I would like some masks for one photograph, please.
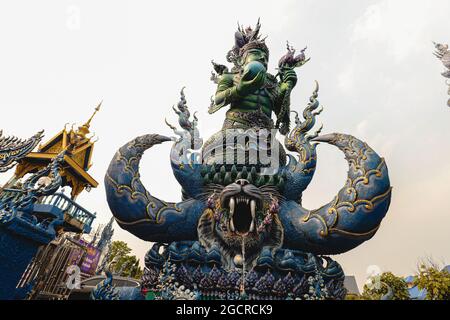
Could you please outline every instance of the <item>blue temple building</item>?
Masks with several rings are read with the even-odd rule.
[[[28,146],[21,156],[14,159],[17,164],[14,175],[0,190],[0,284],[0,300],[23,298],[24,292],[17,291],[17,286],[25,271],[39,249],[53,241],[56,237],[68,232],[77,234],[90,233],[95,215],[75,201],[77,197],[82,191],[97,187],[98,182],[87,172],[92,165],[91,160],[95,142],[89,129],[93,116],[100,110],[98,105],[95,112],[87,122],[77,128],[65,128],[52,138],[38,147],[36,151],[31,151],[37,146],[37,142]],[[61,190],[64,186],[71,189],[70,195],[66,195]],[[9,164],[7,168],[11,169],[13,165]],[[38,140],[42,139],[42,133]]]

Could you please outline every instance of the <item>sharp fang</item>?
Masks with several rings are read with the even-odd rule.
[[[256,208],[256,202],[255,200],[251,200],[250,205],[251,213],[252,217],[252,221],[249,230],[249,232],[253,232],[255,228],[255,224]]]
[[[254,220],[252,220],[249,230],[249,232],[253,232],[255,228]]]
[[[234,226],[233,219],[230,219],[230,230],[233,232],[235,232],[235,227]]]
[[[252,220],[254,221],[256,214],[256,202],[257,201],[253,200],[250,202],[251,214],[253,219]]]
[[[235,209],[235,207],[236,201],[234,197],[231,197],[230,200],[229,205],[231,218],[233,216]]]
[[[230,229],[233,233],[235,230],[235,229],[233,221],[233,217],[235,209],[236,201],[237,200],[233,197],[231,197],[230,200],[229,204],[230,212]]]
[[[250,201],[250,199],[246,199],[246,204],[248,205]]]

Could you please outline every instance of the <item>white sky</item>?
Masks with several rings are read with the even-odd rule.
[[[147,133],[171,134],[164,124],[164,117],[176,122],[170,107],[178,101],[180,88],[185,85],[189,108],[198,111],[200,131],[205,139],[220,128],[225,111],[208,116],[207,108],[215,87],[210,81],[211,59],[224,64],[226,51],[231,48],[237,20],[246,25],[253,24],[261,17],[262,33],[268,35],[267,43],[271,51],[271,70],[284,52],[286,39],[299,50],[307,44],[311,61],[299,71],[299,82],[292,96],[292,108],[302,111],[313,88],[314,79],[320,82],[319,98],[325,109],[318,120],[324,124],[323,133],[339,132],[352,134],[366,141],[386,159],[394,189],[391,208],[376,236],[353,251],[336,257],[349,275],[356,275],[360,288],[365,279],[368,267],[374,265],[401,275],[408,275],[414,271],[418,257],[432,256],[439,261],[450,263],[450,201],[450,147],[450,110],[446,106],[447,88],[440,74],[444,66],[430,53],[434,50],[431,41],[450,42],[449,0],[418,1],[404,0],[386,1],[226,1],[79,1],[57,0],[51,1],[10,1],[0,3],[0,86],[1,128],[7,133],[25,138],[44,128],[48,139],[61,130],[65,123],[84,122],[91,114],[96,104],[103,99],[103,108],[93,122],[92,128],[100,138],[95,149],[91,174],[101,183],[99,188],[81,196],[78,202],[98,214],[97,223],[105,223],[111,216],[104,196],[103,177],[110,160],[118,148],[136,136]],[[344,183],[347,169],[342,155],[335,147],[319,146],[319,160],[315,178],[304,194],[304,206],[313,209],[329,201]],[[176,201],[180,198],[179,188],[169,166],[169,144],[157,147],[144,156],[141,172],[148,189],[165,200]],[[116,226],[115,238],[127,241],[141,260],[151,245],[141,241]],[[11,173],[0,176],[4,182]]]

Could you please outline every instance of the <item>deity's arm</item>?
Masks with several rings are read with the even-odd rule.
[[[238,100],[240,97],[237,92],[237,88],[234,82],[234,75],[229,73],[224,73],[220,78],[218,84],[217,90],[215,95],[214,104],[215,105],[211,106],[208,112],[211,114],[234,101]]]
[[[289,131],[290,121],[290,98],[291,90],[290,84],[281,81],[278,85],[274,102],[274,112],[277,117],[277,125],[279,125],[280,131],[281,134],[285,134]]]

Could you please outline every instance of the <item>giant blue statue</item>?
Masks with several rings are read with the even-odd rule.
[[[255,29],[239,27],[235,35],[235,44],[226,57],[233,68],[215,63],[212,79],[217,85],[217,91],[209,109],[210,114],[228,107],[222,129],[204,142],[199,133],[196,115],[192,118],[182,89],[180,103],[174,109],[178,117],[180,128],[170,125],[177,137],[173,138],[157,134],[149,134],[135,138],[118,150],[111,162],[105,178],[106,195],[111,210],[118,224],[141,239],[155,243],[146,256],[146,268],[143,281],[146,292],[154,299],[344,299],[346,292],[343,286],[344,273],[339,264],[327,256],[347,252],[373,237],[388,210],[391,197],[391,189],[385,160],[365,143],[350,135],[336,133],[320,135],[322,127],[314,131],[317,116],[322,112],[318,99],[318,83],[301,117],[291,108],[290,93],[298,83],[295,69],[307,63],[304,48],[298,55],[288,43],[288,53],[278,61],[278,74],[272,75],[267,70],[269,51],[260,34],[259,20]],[[347,180],[332,200],[317,209],[312,210],[302,207],[302,196],[312,179],[316,168],[318,143],[332,144],[343,152],[349,165]],[[143,153],[149,148],[167,141],[174,141],[170,156],[174,176],[182,187],[182,201],[177,203],[167,202],[153,196],[140,180],[139,165]],[[284,136],[284,146],[276,137],[278,133]],[[295,124],[291,127],[291,114],[295,115]]]

